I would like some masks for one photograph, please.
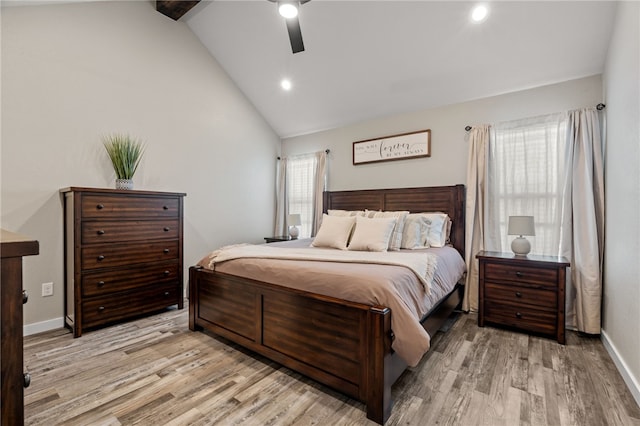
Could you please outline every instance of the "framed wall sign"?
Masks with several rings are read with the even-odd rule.
[[[388,136],[379,138],[353,142],[353,165],[377,162],[424,157],[430,157],[431,146],[430,129]]]

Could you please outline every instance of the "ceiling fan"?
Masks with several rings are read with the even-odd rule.
[[[268,0],[278,4],[278,8],[279,12],[285,19],[286,24],[290,40],[292,51],[294,54],[305,50],[300,26],[298,16],[298,8],[303,4],[311,0],[288,1]]]

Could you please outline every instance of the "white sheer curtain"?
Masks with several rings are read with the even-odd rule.
[[[510,251],[510,238],[506,232],[508,217],[514,215],[534,215],[536,236],[528,238],[532,245],[532,254],[563,256],[570,260],[571,266],[566,291],[566,311],[567,325],[587,333],[596,334],[600,332],[602,267],[604,232],[604,212],[603,157],[598,115],[594,108],[573,111],[496,124],[491,127],[487,162],[486,198],[484,202],[484,223],[478,199],[483,190],[481,179],[475,178],[486,154],[472,143],[470,150],[467,193],[467,242],[468,286],[463,309],[477,309],[477,274],[471,262],[478,250]]]
[[[317,152],[281,158],[278,168],[275,235],[288,235],[288,229],[287,218],[289,214],[301,214],[300,237],[314,236],[318,228],[322,215],[323,192],[325,187],[326,177],[326,151]]]

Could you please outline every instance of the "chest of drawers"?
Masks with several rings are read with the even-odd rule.
[[[555,338],[560,343],[565,344],[565,291],[566,269],[570,264],[565,258],[546,256],[516,256],[510,253],[484,252],[476,254],[479,261],[479,302],[478,325],[483,326],[487,323],[515,328],[520,330]]]
[[[70,187],[60,191],[64,194],[65,221],[65,324],[73,330],[74,337],[80,337],[84,329],[101,326],[161,310],[174,304],[183,309],[183,198],[186,194],[146,191],[135,191]]]

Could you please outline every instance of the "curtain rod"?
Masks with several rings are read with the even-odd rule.
[[[606,106],[604,103],[600,103],[596,105],[596,109],[599,111],[603,110]],[[472,128],[473,127],[468,125],[465,127],[465,131],[469,132]]]
[[[329,154],[330,152],[329,148],[328,150],[327,148],[325,151],[326,154]],[[281,157],[279,156],[278,155],[277,160],[281,160]]]

